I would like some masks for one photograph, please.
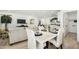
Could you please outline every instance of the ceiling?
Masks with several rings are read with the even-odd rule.
[[[0,12],[3,12],[14,13],[26,15],[34,16],[39,18],[48,17],[54,16],[58,14],[57,13],[60,11],[58,10],[0,10]]]

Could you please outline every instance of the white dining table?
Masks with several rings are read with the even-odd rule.
[[[39,44],[39,49],[43,49],[43,44],[47,42],[48,41],[49,41],[57,36],[57,34],[54,34],[49,32],[45,32],[41,31],[42,35],[40,36],[35,36],[36,38],[36,40]]]

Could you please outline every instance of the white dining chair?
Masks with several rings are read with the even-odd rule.
[[[62,50],[62,46],[63,34],[64,30],[65,29],[61,28],[59,30],[56,38],[49,41],[51,43],[56,46],[57,49],[61,47]]]
[[[36,40],[36,38],[34,34],[33,30],[29,29],[26,29],[27,33],[28,41],[28,49],[40,49],[40,45],[39,44]],[[45,45],[44,43],[42,49],[43,49]]]
[[[32,30],[28,29],[26,29],[27,33],[28,41],[28,49],[36,49],[36,42],[35,38],[34,33]]]

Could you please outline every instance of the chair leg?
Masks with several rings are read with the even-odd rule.
[[[48,49],[50,45],[50,44],[47,40],[46,45],[44,48],[44,49]]]
[[[57,47],[54,45],[56,48],[57,49],[63,49],[63,47],[61,43],[60,47]],[[49,42],[48,46],[50,46],[51,43],[49,41],[48,44]]]
[[[56,49],[61,49],[59,48],[63,49],[62,45],[61,43],[60,47],[56,47]]]
[[[44,48],[45,49],[47,49],[46,45]]]
[[[62,48],[60,49],[63,49],[62,43],[60,47]]]
[[[56,49],[59,49],[57,46]]]
[[[49,42],[47,40],[46,45],[47,50],[48,48]]]

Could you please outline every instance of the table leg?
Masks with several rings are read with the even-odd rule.
[[[43,43],[40,43],[39,45],[39,49],[43,49]]]

